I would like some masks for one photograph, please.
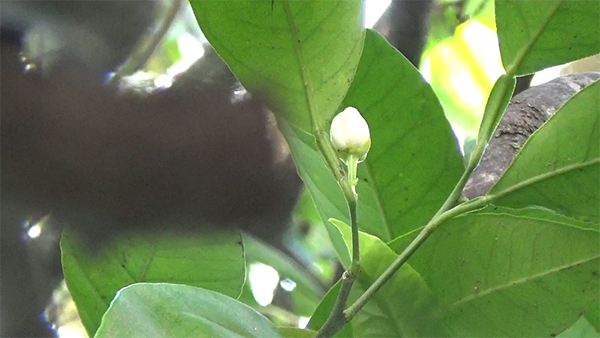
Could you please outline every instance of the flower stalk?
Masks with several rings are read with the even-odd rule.
[[[340,161],[346,164],[345,176],[339,181],[349,208],[350,214],[352,234],[352,259],[350,267],[343,273],[340,290],[331,314],[315,337],[330,337],[345,326],[348,320],[343,312],[353,284],[360,270],[359,232],[358,230],[357,211],[358,195],[355,188],[358,183],[357,172],[358,164],[365,159],[371,144],[370,135],[367,123],[356,108],[348,107],[333,119],[330,132],[330,141]]]

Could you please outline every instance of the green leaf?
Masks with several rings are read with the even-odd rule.
[[[316,148],[315,140],[313,135],[287,124],[284,120],[280,120],[279,126],[282,132],[286,137],[287,141],[292,153],[298,173],[312,196],[325,225],[328,234],[332,244],[343,266],[347,268],[350,264],[350,257],[348,249],[338,229],[325,220],[332,218],[336,218],[349,222],[349,210],[341,189],[334,177],[323,161]]]
[[[561,64],[595,54],[600,53],[600,3],[596,0],[553,0],[537,1],[503,0],[495,2],[496,20],[502,58],[506,70],[509,75],[516,76],[530,74],[548,67]]]
[[[469,17],[474,18],[489,28],[495,30],[496,24],[495,26],[494,7],[494,1],[480,0],[466,0],[463,12],[469,16]]]
[[[65,231],[61,240],[62,262],[65,279],[84,326],[91,337],[100,325],[101,319],[118,290],[128,285],[139,282],[167,282],[192,285],[214,290],[233,297],[239,296],[244,282],[245,273],[243,249],[239,232],[234,232],[197,236],[167,235],[158,236],[140,235],[128,235],[121,237],[100,251],[93,254],[69,231]]]
[[[286,338],[311,338],[315,337],[316,333],[316,331],[311,330],[307,329],[303,329],[290,327],[278,327],[279,332]]]
[[[554,222],[568,224],[571,226],[577,227],[582,229],[586,229],[600,231],[600,223],[587,222],[562,215],[553,211],[553,210],[532,206],[526,208],[518,209],[507,208],[494,205],[490,205],[477,211],[483,213],[488,212],[497,213],[502,212],[517,216],[521,216],[529,218],[544,220],[550,220]]]
[[[354,318],[350,323],[353,335],[357,337],[441,337],[446,336],[440,317],[440,309],[436,299],[419,274],[406,263],[376,294]],[[351,292],[347,306],[353,303],[387,268],[398,256],[378,238],[361,232],[359,236],[359,241],[361,253],[361,270]],[[324,321],[323,315],[329,315],[331,308],[326,310],[321,307],[332,307],[333,303],[330,298],[320,304],[310,322],[314,320],[322,325]],[[331,220],[343,234],[346,241],[351,244],[351,231],[349,226],[337,220]],[[316,313],[320,314],[321,318],[315,319]],[[309,327],[316,329],[316,323]]]
[[[478,135],[477,140],[477,144],[483,145],[488,143],[500,121],[511,99],[516,83],[516,79],[503,74],[498,79],[493,87],[487,102]]]
[[[569,328],[562,333],[557,336],[559,338],[595,338],[600,337],[600,332],[597,331],[583,315]]]
[[[344,105],[356,107],[368,122],[371,132],[372,147],[364,163],[359,164],[357,191],[359,195],[358,214],[361,230],[388,241],[427,223],[444,202],[463,172],[462,158],[454,134],[439,102],[430,86],[409,62],[376,31],[367,30],[364,49],[355,78],[344,101]]]
[[[132,285],[120,290],[103,319],[100,327],[95,337],[203,337],[282,337],[273,323],[250,307],[234,299],[213,291],[190,286],[162,283],[141,283]]]
[[[422,276],[438,298],[444,310],[444,319],[452,336],[497,337],[501,336],[536,337],[557,335],[576,321],[584,310],[595,301],[600,290],[599,270],[600,256],[600,229],[581,228],[582,222],[539,209],[528,211],[491,207],[454,218],[443,224],[422,246],[409,262]]]
[[[268,0],[260,1],[190,1],[197,19],[206,37],[243,85],[250,91],[266,96],[272,109],[278,118],[279,126],[289,145],[300,176],[310,191],[327,228],[331,241],[343,264],[347,266],[350,260],[339,232],[325,221],[331,217],[348,220],[348,210],[340,187],[316,150],[313,123],[323,129],[326,121],[333,117],[353,79],[364,43],[363,16],[363,5],[361,0],[309,1]]]
[[[307,327],[310,329],[317,331],[322,327],[331,313],[337,298],[341,285],[341,280],[338,280],[338,282],[332,286],[325,296],[322,299],[320,303],[312,315],[309,323]],[[354,337],[352,330],[352,324],[347,324],[349,325],[345,325],[343,329],[334,335],[334,337]]]
[[[322,121],[333,116],[353,79],[364,41],[362,0],[310,1],[267,0],[259,1],[192,1],[191,4],[201,29],[218,54],[222,57],[236,76],[249,91],[266,94],[276,108],[275,113],[284,117],[291,124],[305,131],[312,131],[311,114]]]
[[[296,205],[294,212],[294,217],[301,220],[307,221],[311,223],[318,223],[322,222],[322,220],[316,205],[309,191],[305,188],[302,192]]]
[[[591,306],[586,310],[585,315],[585,316],[588,321],[592,326],[596,332],[598,332],[600,337],[600,299],[599,299]]]
[[[565,103],[540,129],[533,134],[515,158],[511,165],[499,180],[491,189],[488,196],[495,204],[516,208],[536,205],[551,209],[571,217],[598,223],[600,218],[600,82],[597,81],[582,90]]]

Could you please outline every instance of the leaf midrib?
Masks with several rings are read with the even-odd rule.
[[[500,198],[543,181],[551,179],[574,170],[585,168],[600,164],[600,158],[595,158],[590,160],[565,166],[553,171],[547,172],[533,176],[497,192],[486,195],[486,198],[489,204]],[[502,178],[501,180],[497,183],[502,183]],[[493,191],[494,187],[490,190]]]
[[[581,265],[600,258],[600,253],[596,254],[596,255],[564,265],[561,265],[534,275],[514,280],[509,280],[504,283],[485,290],[479,290],[479,292],[475,294],[471,294],[455,302],[448,306],[449,309],[455,308],[468,302],[478,299],[496,292],[502,291],[511,287],[515,287],[547,276],[575,266]]]
[[[506,71],[507,75],[514,76],[521,65],[526,56],[533,46],[538,40],[551,20],[562,5],[565,0],[561,0],[556,3],[555,7],[551,9],[546,17],[542,20],[541,24],[531,37],[524,48],[521,49],[516,56],[513,63]]]
[[[302,49],[302,42],[300,39],[298,31],[290,6],[289,1],[283,1],[282,3],[288,25],[290,29],[290,34],[298,62],[299,69],[305,91],[305,98],[311,120],[313,134],[314,133],[321,129],[316,107],[315,99],[313,96],[313,84],[308,71],[308,67],[306,67],[306,63]]]

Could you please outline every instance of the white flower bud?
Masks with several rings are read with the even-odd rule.
[[[352,107],[348,107],[336,116],[332,122],[330,132],[331,141],[334,147],[337,151],[340,158],[345,162],[350,155],[354,156],[361,161],[365,158],[370,148],[371,142],[369,128],[367,123],[356,108]]]

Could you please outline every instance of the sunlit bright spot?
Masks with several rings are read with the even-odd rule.
[[[115,72],[107,72],[104,77],[104,83],[108,83],[113,79],[116,74]]]
[[[461,88],[457,91],[463,101],[471,106],[478,107],[484,103],[484,98],[481,92],[477,86],[473,83],[471,77],[465,71],[459,71],[461,72],[452,73],[450,77],[450,81],[455,88]]]
[[[81,334],[75,330],[68,328],[64,327],[60,327],[56,330],[59,338],[82,338]]]
[[[465,135],[463,131],[459,126],[452,124],[451,125],[452,129],[459,144],[459,147],[462,154],[464,155],[465,151],[464,152]]]
[[[493,82],[505,72],[502,65],[497,35],[494,31],[477,21],[473,21],[465,26],[462,33],[464,41],[468,43],[469,47],[473,52],[476,59],[482,62],[482,68],[487,76]]]
[[[319,264],[315,262],[316,263],[311,264],[321,273],[325,272],[324,271],[324,270]]]
[[[167,70],[167,74],[173,76],[185,72],[190,66],[204,55],[205,50],[200,41],[190,34],[187,33],[178,38],[177,43],[179,51],[181,55],[181,59],[173,65]]]
[[[233,104],[240,102],[246,97],[248,93],[246,89],[240,84],[233,90],[230,101]]]
[[[148,72],[143,70],[139,70],[132,74],[127,76],[123,76],[120,80],[119,85],[125,88],[135,88],[144,92],[148,94],[155,90],[156,86],[155,82],[157,75],[154,73]]]
[[[154,83],[155,87],[161,89],[165,89],[171,87],[173,79],[171,75],[163,74],[158,76],[154,79]]]
[[[298,326],[299,328],[304,329],[306,328],[309,322],[310,318],[308,317],[299,317]]]
[[[565,75],[578,73],[585,72],[600,72],[600,54],[596,54],[594,55],[580,59],[574,61],[566,64],[561,67],[560,74],[561,76]]]
[[[204,48],[199,40],[192,35],[187,33],[182,35],[182,36],[178,38],[178,47],[182,55],[182,59],[187,60],[193,59],[197,59],[203,56],[205,52]]]
[[[482,47],[495,48],[498,44],[497,38],[493,31],[486,26],[477,21],[473,21],[464,27],[463,36],[464,34],[464,39],[470,42],[477,42]]]
[[[255,299],[259,305],[266,306],[271,303],[274,295],[275,288],[277,287],[279,280],[279,276],[276,270],[269,266],[259,263],[251,263],[249,270],[249,280],[251,289]]]
[[[431,60],[428,56],[422,63],[420,71],[425,81],[429,83],[431,82]]]
[[[365,4],[365,8],[364,27],[367,28],[372,28],[385,11],[389,6],[392,0],[366,0]]]
[[[21,227],[22,229],[29,239],[33,239],[38,238],[41,234],[45,225],[45,222],[49,220],[49,216],[47,215],[36,221],[35,222],[29,219],[26,219],[21,222]]]
[[[556,78],[560,77],[560,70],[565,66],[563,65],[558,65],[560,66],[556,66],[544,69],[536,73],[535,74],[532,79],[531,82],[530,86],[536,86],[550,81]]]
[[[29,238],[33,239],[39,237],[41,233],[42,229],[42,228],[40,225],[36,224],[28,229],[27,234]]]
[[[443,57],[447,57],[449,53],[453,52],[452,51],[452,49],[447,45],[445,45],[441,50],[440,52]]]
[[[75,304],[67,288],[65,281],[63,280],[54,290],[45,310],[43,316],[43,320],[50,323],[52,329],[56,332],[58,337],[78,338],[87,338],[86,334]]]
[[[295,282],[291,280],[286,278],[280,282],[280,286],[285,290],[289,292],[293,291],[295,289],[296,285],[296,283]]]
[[[32,72],[37,70],[37,65],[33,63],[29,63],[24,65],[23,69],[25,73]]]

